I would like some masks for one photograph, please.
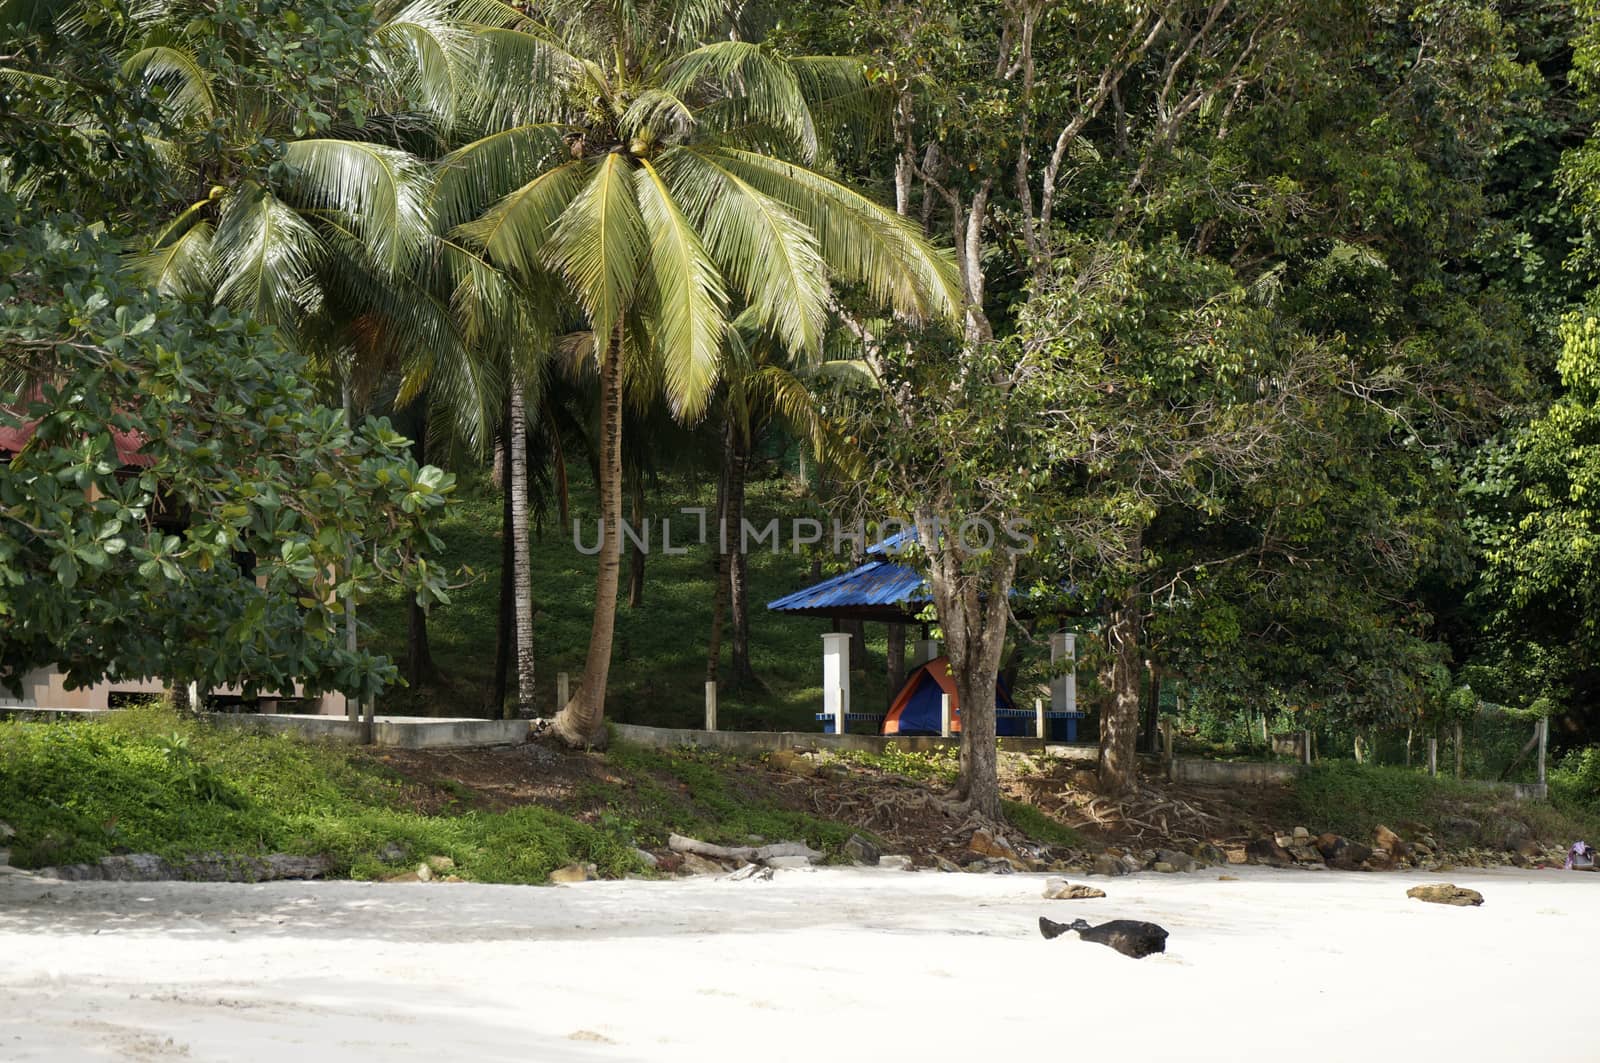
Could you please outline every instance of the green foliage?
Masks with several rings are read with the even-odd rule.
[[[878,753],[851,751],[839,753],[841,759],[877,770],[899,775],[921,782],[948,784],[954,783],[958,770],[958,750],[954,748],[939,748],[921,752],[905,750],[890,746]]]
[[[1578,814],[1583,814],[1600,823],[1600,746],[1591,746],[1571,751],[1547,774],[1548,784],[1552,803],[1558,808]]]
[[[1080,848],[1086,844],[1084,838],[1075,831],[1033,805],[1017,801],[1003,800],[1002,805],[1007,822],[1027,836],[1053,846]]]
[[[1469,797],[1471,792],[1450,781],[1428,777],[1425,773],[1404,768],[1361,765],[1343,761],[1321,762],[1296,779],[1293,790],[1297,812],[1306,825],[1343,834],[1357,840],[1366,840],[1379,823],[1397,829],[1396,824],[1429,820],[1436,802],[1447,797]]]
[[[854,830],[850,826],[772,804],[760,787],[741,785],[737,759],[712,752],[695,750],[659,751],[623,744],[609,751],[608,763],[634,782],[625,792],[606,791],[612,815],[639,844],[664,845],[668,834],[675,832],[715,842],[745,846],[756,836],[766,841],[800,840],[836,858]]]
[[[391,582],[426,604],[447,598],[444,570],[425,558],[440,546],[428,525],[453,492],[454,476],[415,464],[386,420],[348,427],[341,412],[317,404],[300,359],[285,352],[269,330],[221,311],[159,298],[129,282],[120,269],[117,244],[91,230],[18,218],[13,202],[0,196],[0,360],[10,371],[0,382],[0,426],[36,425],[30,441],[0,471],[0,680],[14,686],[33,667],[59,663],[72,684],[91,684],[106,676],[284,689],[301,680],[310,688],[371,696],[395,678],[393,664],[368,652],[351,653],[333,635],[346,607]]]
[[[392,842],[416,857],[438,854],[454,858],[463,875],[485,882],[539,882],[554,868],[576,861],[594,863],[613,876],[637,868],[626,840],[544,808],[521,807],[502,812],[431,816],[408,810],[401,781],[350,749],[181,720],[165,707],[126,710],[106,721],[54,724],[0,723],[0,804],[19,833],[12,860],[24,868],[93,860],[114,850],[148,852],[172,858],[215,852],[252,856],[276,852],[330,855],[339,873],[382,874],[374,855]]]

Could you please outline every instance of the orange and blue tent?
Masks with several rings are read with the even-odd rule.
[[[960,732],[960,700],[947,657],[941,655],[932,659],[912,672],[891,705],[882,725],[883,735],[940,735],[942,723],[942,696],[949,695],[951,715],[950,727],[952,734]],[[1001,735],[1030,733],[1025,728],[1026,721],[1003,718],[997,719],[997,733]],[[996,686],[996,709],[1013,709],[1015,705],[1002,679]]]

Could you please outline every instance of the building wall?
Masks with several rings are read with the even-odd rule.
[[[19,700],[7,690],[0,689],[0,706],[52,709],[110,709],[112,694],[159,697],[169,693],[163,683],[154,679],[103,682],[89,687],[69,689],[62,674],[54,668],[40,668],[25,674],[22,684],[22,696]],[[343,699],[331,694],[301,702],[293,711],[335,715],[344,711]],[[279,698],[264,695],[260,699],[260,712],[276,712]],[[236,685],[214,691],[223,695],[238,696],[243,692]],[[303,692],[297,687],[293,696],[300,697]]]

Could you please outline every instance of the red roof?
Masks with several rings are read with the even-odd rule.
[[[111,429],[110,432],[118,458],[122,466],[146,467],[155,463],[153,458],[140,452],[145,440],[136,432]],[[0,425],[0,453],[15,453],[20,451],[34,435],[40,421],[32,420],[15,427]],[[39,399],[36,392],[33,400]]]

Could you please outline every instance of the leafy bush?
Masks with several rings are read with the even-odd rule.
[[[1457,790],[1456,785],[1409,769],[1366,765],[1337,761],[1320,763],[1296,779],[1294,794],[1298,816],[1303,823],[1317,830],[1328,830],[1354,837],[1365,837],[1379,824],[1393,826],[1401,822],[1421,820],[1429,814],[1432,801],[1440,795]]]
[[[542,808],[522,807],[500,813],[433,816],[407,810],[399,779],[347,749],[281,735],[262,735],[182,719],[164,707],[125,710],[97,723],[0,723],[0,808],[17,832],[12,855],[18,867],[92,861],[115,851],[152,852],[172,859],[211,851],[253,856],[273,852],[330,855],[338,872],[370,877],[384,871],[375,854],[393,842],[414,856],[441,854],[453,858],[464,876],[486,882],[539,882],[553,869],[571,862],[592,862],[609,875],[637,868],[626,839]]]
[[[1567,753],[1547,775],[1552,803],[1562,808],[1572,810],[1593,817],[1600,817],[1600,746],[1592,746]]]

